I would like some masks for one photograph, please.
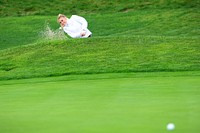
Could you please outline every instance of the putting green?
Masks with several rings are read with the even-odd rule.
[[[194,133],[200,131],[199,123],[200,125],[200,89],[200,76],[180,75],[175,74],[164,76],[165,74],[155,76],[137,76],[129,74],[128,76],[118,74],[118,76],[110,74],[110,76],[100,75],[95,75],[94,78],[84,78],[87,76],[74,76],[78,80],[68,80],[52,78],[50,80],[44,79],[36,79],[13,81],[0,81],[0,132],[3,133],[72,133],[155,133],[167,133],[166,127],[169,122],[174,123],[176,127],[173,133]]]

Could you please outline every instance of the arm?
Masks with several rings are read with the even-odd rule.
[[[75,15],[73,15],[74,20],[81,24],[82,25],[82,29],[83,31],[87,29],[88,25],[88,23],[85,18]]]
[[[72,32],[65,27],[63,29],[65,33],[67,33],[70,37],[75,38],[79,38],[80,37],[80,33],[76,33]]]

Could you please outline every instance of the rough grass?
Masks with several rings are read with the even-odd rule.
[[[198,38],[192,38],[152,37],[134,36],[136,37],[122,37],[102,38],[80,39],[60,41],[55,41],[43,42],[11,49],[4,50],[0,52],[1,65],[0,70],[0,79],[30,78],[37,77],[59,76],[63,75],[82,74],[122,72],[138,72],[179,71],[199,70],[200,66],[199,58],[200,56]]]
[[[93,38],[98,37],[111,37],[115,36],[119,37],[124,36],[133,36],[140,35],[149,36],[170,36],[193,37],[199,37],[200,33],[199,29],[200,25],[199,20],[200,22],[200,14],[199,10],[194,8],[190,9],[169,9],[171,10],[163,9],[149,9],[138,11],[133,11],[125,13],[105,14],[96,14],[90,15],[82,14],[88,20],[89,24],[89,28],[93,33]],[[55,31],[60,27],[56,21],[56,15],[54,16],[38,16],[16,17],[12,17],[0,18],[0,32],[1,36],[0,41],[0,49],[2,49],[24,45],[35,42],[42,37],[40,33],[46,31],[47,22],[53,31]]]
[[[93,33],[93,37],[89,39],[71,39],[66,37],[66,39],[48,39],[48,33],[45,40],[40,32],[45,33],[47,22],[50,27],[47,31],[51,37],[59,26],[56,21],[56,14],[53,16],[36,16],[14,17],[4,17],[0,18],[0,32],[1,36],[0,43],[0,79],[12,79],[55,76],[76,74],[99,73],[125,72],[176,71],[194,71],[199,70],[199,34],[200,34],[199,11],[195,6],[188,6],[186,1],[172,1],[174,2],[165,1],[155,4],[156,0],[148,3],[149,2],[131,1],[117,1],[115,4],[110,1],[99,1],[99,3],[107,5],[118,4],[122,7],[128,4],[144,4],[144,8],[133,10],[111,13],[107,12],[105,15],[103,11],[96,14],[80,14],[88,20],[89,24],[89,28]],[[23,4],[27,6],[32,5],[37,8],[40,3],[39,1],[28,1]],[[22,2],[16,1],[9,1],[16,4],[16,8]],[[199,2],[191,1],[191,5]],[[8,3],[4,0],[2,6]],[[77,10],[82,8],[77,5]],[[5,24],[10,24],[6,28]],[[79,4],[83,4],[81,1]],[[166,8],[160,8],[162,6]]]
[[[34,133],[64,133],[68,132],[77,133],[83,132],[90,133],[106,132],[123,133],[137,132],[138,133],[167,133],[166,127],[167,123],[171,122],[175,123],[176,129],[171,132],[182,133],[195,133],[200,131],[199,124],[199,88],[200,84],[199,80],[200,70],[199,8],[199,0],[154,0],[146,2],[139,0],[86,0],[82,1],[78,0],[63,1],[53,0],[36,1],[30,0],[23,0],[19,1],[13,0],[0,0],[0,7],[0,92],[0,132],[5,133],[19,133],[23,132]],[[56,16],[59,13],[64,13],[68,15],[76,14],[84,16],[89,22],[89,27],[93,33],[93,37],[89,39],[55,39],[57,29]],[[40,33],[41,33],[48,33],[44,40]],[[51,29],[45,29],[48,22]]]
[[[78,0],[68,0],[64,1],[56,0],[45,0],[41,1],[37,0],[19,0],[21,1],[13,0],[1,0],[0,3],[0,16],[17,16],[38,15],[56,15],[60,13],[71,14],[87,14],[100,13],[104,14],[107,13],[126,12],[138,10],[149,9],[169,9],[186,8],[184,9],[194,8],[198,9],[200,4],[199,0],[153,0],[149,1],[133,0],[86,0],[82,1]]]

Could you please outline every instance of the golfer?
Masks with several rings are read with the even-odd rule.
[[[91,31],[89,31],[87,27],[88,27],[88,22],[82,17],[76,15],[72,15],[71,18],[67,18],[65,15],[61,14],[59,14],[57,18],[57,20],[60,24],[60,25],[66,34],[67,33],[70,37],[75,38],[86,38],[91,37],[92,34]]]

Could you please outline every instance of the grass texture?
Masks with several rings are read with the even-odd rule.
[[[34,0],[0,0],[0,133],[67,133],[167,133],[166,127],[169,122],[176,124],[173,133],[195,133],[200,132],[199,123],[200,101],[199,97],[200,75],[200,22],[199,0],[153,0],[149,1],[133,0],[69,0],[65,1],[55,0],[46,0],[42,1]],[[89,23],[89,28],[93,34],[93,38],[83,39],[72,39],[58,30],[59,26],[56,20],[57,13],[64,13],[69,17],[74,14],[85,17]]]
[[[69,0],[65,1],[57,0],[42,0],[44,1],[36,0],[19,0],[21,1],[12,0],[6,1],[8,0],[1,0],[0,3],[0,16],[17,16],[38,15],[56,15],[62,12],[66,14],[99,14],[99,13],[103,14],[108,13],[125,12],[138,10],[151,9],[166,9],[171,10],[169,9],[186,8],[184,9],[194,8],[198,9],[200,4],[199,0],[150,0],[145,1],[139,0],[86,0],[82,1],[78,0]]]
[[[136,74],[132,73],[126,74],[101,74],[86,76],[77,76],[76,80],[68,80],[64,77],[39,79],[34,79],[10,81],[0,81],[0,126],[1,124],[0,132],[7,133],[19,133],[23,132],[36,133],[53,133],[57,132],[62,133],[69,132],[78,133],[82,132],[93,133],[109,132],[122,133],[120,132],[127,133],[137,132],[144,133],[153,133],[158,132],[167,133],[166,125],[170,122],[174,123],[176,127],[175,128],[174,133],[194,133],[200,131],[199,124],[199,120],[200,102],[199,97],[200,93],[199,89],[200,83],[200,77],[194,75],[190,72],[186,73],[174,73],[144,73]]]
[[[95,14],[85,15],[89,23],[89,28],[93,33],[93,37],[88,39],[72,39],[66,36],[66,39],[44,39],[41,33],[45,31],[45,27],[47,24],[52,31],[56,31],[59,26],[56,22],[56,16],[40,16],[12,17],[0,18],[2,24],[8,21],[11,27],[5,28],[2,27],[0,31],[3,37],[0,42],[1,51],[0,52],[0,80],[11,79],[16,79],[40,77],[58,76],[76,74],[85,74],[126,72],[175,71],[198,71],[200,67],[199,36],[199,12],[194,8],[190,8],[188,9],[174,9],[170,10],[166,9],[149,9],[126,12],[127,13],[105,14]],[[13,27],[19,23],[18,28],[21,30],[13,30]]]
[[[199,38],[200,32],[199,28],[200,26],[199,22],[200,20],[200,11],[195,8],[183,9],[152,9],[138,10],[134,11],[110,14],[77,14],[85,17],[88,21],[89,25],[89,29],[93,32],[93,38],[98,37],[111,37],[115,36],[119,37],[124,36],[133,36],[140,35],[145,37],[146,36],[169,36],[194,37]],[[59,25],[56,21],[57,14],[53,16],[36,16],[14,17],[6,17],[0,18],[0,32],[1,36],[0,41],[0,48],[1,50],[14,47],[36,42],[43,37],[41,33],[45,32],[48,24],[52,31],[56,31],[59,27]],[[69,17],[72,15],[65,14]]]
[[[73,40],[57,41],[29,45],[6,50],[0,53],[1,64],[0,71],[0,80],[11,79],[16,79],[40,77],[58,76],[76,74],[85,74],[127,72],[143,72],[176,71],[198,71],[200,67],[199,57],[200,57],[198,41],[200,39],[175,38],[161,37],[148,37],[144,38],[140,36],[135,37],[121,38],[116,37],[110,38],[97,38]]]

